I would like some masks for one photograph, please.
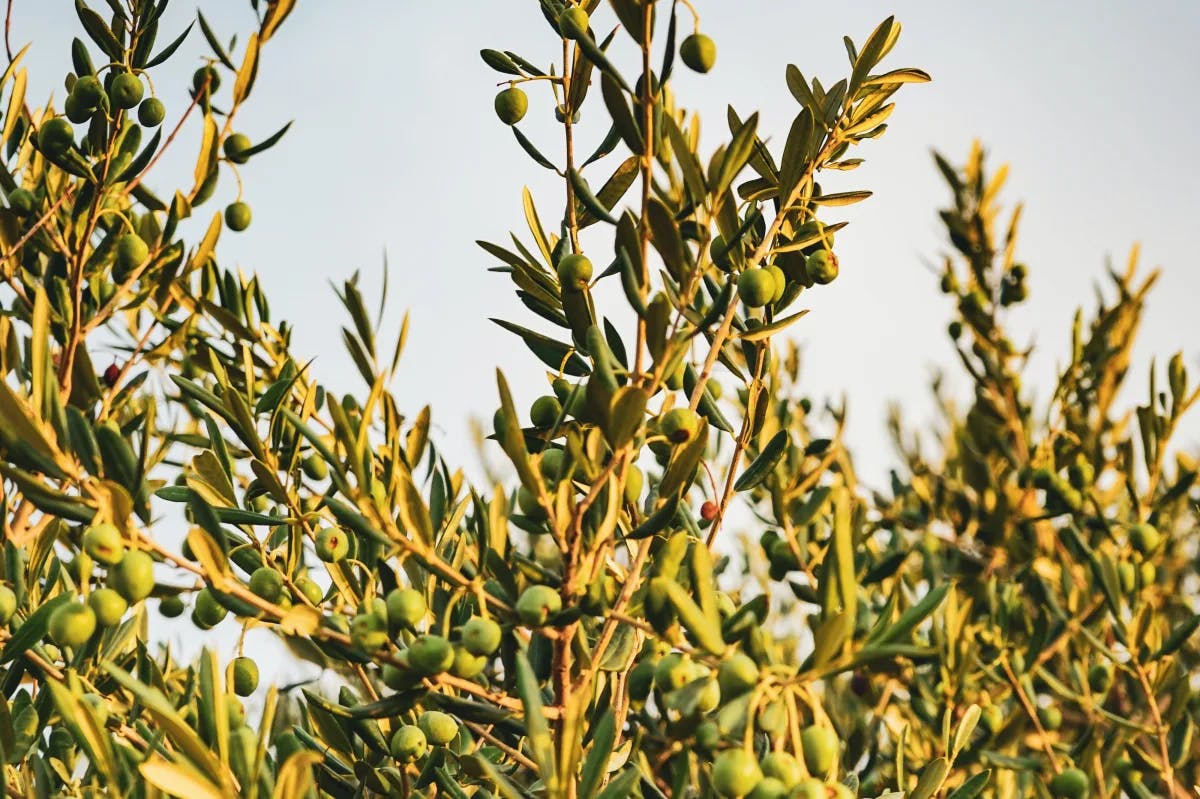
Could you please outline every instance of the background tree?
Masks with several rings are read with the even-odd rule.
[[[5,284],[0,412],[5,531],[0,746],[10,795],[342,796],[872,796],[1183,795],[1199,779],[1194,751],[1195,464],[1181,455],[1168,467],[1167,442],[1176,420],[1195,399],[1178,355],[1132,426],[1113,407],[1147,285],[1116,274],[1118,296],[1077,344],[1043,419],[1018,381],[1023,355],[1002,331],[1004,310],[1025,296],[1025,268],[1014,262],[1015,220],[1002,242],[993,229],[999,180],[986,178],[978,150],[962,175],[940,160],[956,201],[943,217],[961,264],[949,258],[942,288],[960,299],[952,332],[977,391],[961,418],[948,402],[943,445],[931,456],[894,423],[904,465],[888,497],[864,489],[841,442],[845,408],[817,408],[802,394],[797,349],[781,337],[838,274],[833,216],[870,192],[831,184],[861,164],[857,146],[884,133],[896,90],[928,75],[881,66],[901,28],[888,18],[857,46],[847,38],[848,75],[827,86],[790,66],[784,77],[797,111],[785,142],[763,141],[755,114],[727,111],[728,140],[701,153],[698,119],[676,102],[670,77],[680,66],[706,73],[718,55],[688,1],[540,2],[548,51],[531,59],[500,48],[481,55],[503,77],[494,110],[532,162],[562,177],[552,217],[525,192],[526,229],[504,244],[480,242],[533,317],[499,321],[548,369],[539,399],[519,412],[503,375],[490,443],[507,464],[496,485],[471,486],[430,439],[431,409],[405,419],[389,386],[407,337],[385,344],[354,278],[337,292],[349,318],[343,342],[366,387],[335,392],[314,382],[255,279],[217,265],[219,235],[251,225],[237,167],[278,142],[287,128],[256,142],[233,124],[292,2],[251,2],[259,23],[239,48],[196,18],[213,56],[194,73],[187,104],[171,121],[150,76],[189,33],[155,43],[165,0],[111,0],[102,15],[82,2],[63,108],[29,109],[19,52],[8,59],[0,243]],[[307,686],[259,687],[259,666],[244,654],[224,663],[211,650],[184,664],[153,643],[148,609],[210,627],[266,628],[340,679],[336,697]],[[203,130],[192,185],[168,194],[152,171],[189,119]],[[193,242],[179,231],[226,176],[240,192]],[[534,143],[518,125],[530,113],[556,114],[562,140]],[[116,339],[129,356],[101,371],[91,353]],[[259,691],[262,713],[249,718],[240,698]],[[182,549],[166,544],[181,517],[188,528]]]

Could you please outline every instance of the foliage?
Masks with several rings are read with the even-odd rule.
[[[1019,378],[1027,356],[1004,332],[1005,315],[1025,297],[1026,268],[1015,261],[1016,218],[997,234],[999,175],[989,178],[977,148],[962,173],[938,158],[955,200],[943,216],[952,246],[941,285],[959,303],[951,330],[975,393],[964,413],[938,388],[946,419],[933,449],[894,419],[901,462],[888,495],[861,486],[843,444],[844,408],[817,408],[803,395],[797,348],[785,338],[838,273],[833,215],[870,192],[822,187],[861,165],[857,145],[884,134],[896,91],[926,74],[882,67],[901,30],[890,18],[848,51],[850,75],[828,86],[790,66],[784,77],[798,108],[785,142],[764,141],[754,115],[727,110],[728,140],[702,154],[698,118],[676,103],[671,77],[680,64],[703,74],[718,58],[690,2],[540,0],[551,59],[485,49],[482,60],[504,76],[494,110],[532,161],[562,178],[554,218],[524,192],[525,232],[481,247],[535,319],[498,322],[549,370],[528,415],[498,372],[499,407],[485,448],[506,458],[501,482],[473,487],[432,442],[430,408],[406,419],[389,387],[408,334],[385,344],[354,278],[343,284],[344,344],[367,387],[337,394],[314,381],[255,278],[218,266],[218,237],[251,226],[239,168],[280,141],[287,127],[259,140],[234,125],[293,1],[252,2],[258,24],[240,48],[196,18],[213,55],[195,72],[183,110],[149,78],[192,30],[156,41],[165,0],[109,0],[103,15],[81,2],[63,108],[30,109],[19,54],[9,56],[0,220],[4,313],[0,318],[0,455],[6,536],[0,592],[0,743],[10,795],[238,796],[855,797],[1184,796],[1200,779],[1195,751],[1196,463],[1167,446],[1176,421],[1196,399],[1178,354],[1132,416],[1115,407],[1149,281],[1113,272],[1116,296],[1074,327],[1072,356],[1049,400],[1037,406]],[[294,654],[338,676],[337,697],[311,686],[271,687],[248,656],[180,662],[155,642],[150,608],[206,631],[220,624],[273,630]],[[152,182],[159,157],[189,120],[203,131],[192,185],[168,193]],[[180,232],[225,176],[236,178],[239,196],[192,239]],[[518,123],[552,108],[561,127],[559,144],[531,141]],[[117,343],[124,359],[105,368],[99,354]],[[187,520],[183,547],[168,545],[179,519]]]

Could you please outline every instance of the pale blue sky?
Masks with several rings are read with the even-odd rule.
[[[856,2],[826,6],[782,0],[698,0],[704,28],[719,42],[718,66],[705,78],[679,72],[679,103],[700,110],[718,133],[726,101],[743,113],[762,110],[762,130],[780,141],[795,110],[782,76],[789,61],[831,83],[845,71],[843,33],[861,42],[877,21],[894,12],[905,28],[890,65],[922,67],[935,82],[902,91],[886,137],[862,148],[868,162],[843,185],[874,190],[876,196],[838,216],[853,223],[838,239],[843,274],[836,283],[806,296],[811,313],[794,331],[807,349],[805,379],[815,398],[847,391],[851,398],[850,438],[866,480],[881,486],[893,458],[884,436],[884,405],[898,399],[918,417],[930,413],[927,384],[932,364],[954,364],[943,330],[951,308],[922,264],[943,250],[936,210],[947,198],[928,151],[937,147],[958,163],[976,136],[1013,169],[1006,198],[1027,200],[1021,257],[1031,265],[1031,299],[1015,326],[1040,340],[1035,382],[1044,387],[1067,348],[1074,306],[1090,300],[1107,256],[1122,264],[1132,242],[1142,240],[1145,264],[1167,267],[1151,302],[1132,382],[1143,400],[1147,357],[1185,346],[1188,363],[1200,379],[1200,270],[1192,242],[1200,215],[1200,157],[1194,144],[1200,111],[1192,100],[1199,65],[1200,3],[1167,0],[1140,4],[1109,2]],[[297,324],[296,355],[315,356],[318,377],[339,391],[360,389],[360,379],[339,346],[343,316],[328,285],[361,268],[373,293],[386,247],[392,264],[389,337],[404,308],[413,311],[409,345],[394,390],[410,412],[432,401],[438,440],[457,462],[474,464],[465,421],[470,413],[489,418],[496,402],[492,367],[502,365],[526,404],[542,371],[518,341],[486,321],[495,315],[539,327],[473,242],[524,229],[519,190],[528,183],[550,221],[561,193],[546,171],[529,162],[491,110],[497,76],[476,55],[482,46],[513,50],[542,63],[556,50],[533,0],[445,2],[304,2],[264,55],[255,95],[239,127],[256,140],[295,118],[289,137],[243,169],[255,222],[245,234],[224,234],[220,262],[262,274],[276,314]],[[68,33],[79,29],[69,0],[16,0],[13,39],[17,47],[32,39],[30,100],[62,95],[61,78],[69,68]],[[171,112],[182,106],[183,89],[205,46],[196,30],[172,68],[156,80]],[[553,155],[557,140],[547,95],[536,93],[523,129]],[[205,2],[212,25],[224,34],[252,24],[247,2]],[[190,179],[194,134],[163,165]],[[165,30],[182,30],[195,5],[175,0]],[[227,179],[205,217],[229,199],[234,187]],[[300,668],[284,657],[271,659],[287,678]],[[200,639],[189,633],[173,640],[193,652]],[[1191,446],[1200,438],[1199,419],[1184,430]],[[590,144],[604,134],[593,127],[581,135]],[[174,188],[165,174],[151,185]],[[584,124],[601,116],[585,108]],[[232,647],[232,628],[219,645]]]
[[[1008,198],[1027,201],[1021,257],[1031,265],[1031,300],[1014,324],[1041,341],[1036,371],[1043,386],[1065,351],[1072,309],[1090,300],[1107,256],[1122,264],[1132,242],[1143,241],[1144,264],[1167,267],[1151,302],[1138,361],[1185,345],[1192,370],[1200,373],[1199,270],[1191,243],[1200,213],[1200,156],[1192,143],[1200,112],[1190,100],[1199,63],[1200,4],[1176,0],[1148,4],[1072,2],[860,2],[829,7],[779,0],[699,1],[702,25],[719,42],[717,69],[703,78],[681,71],[676,90],[681,105],[699,109],[718,134],[726,101],[743,113],[762,110],[761,130],[781,140],[795,108],[782,79],[789,61],[831,83],[846,70],[841,34],[862,41],[877,21],[894,12],[905,28],[890,65],[924,67],[935,82],[902,90],[887,135],[861,149],[868,163],[842,181],[848,187],[873,189],[875,197],[838,215],[853,222],[839,238],[842,278],[807,297],[812,313],[794,332],[806,347],[806,380],[818,398],[845,390],[851,397],[851,433],[865,477],[881,479],[892,455],[881,443],[885,403],[896,398],[917,413],[929,411],[926,387],[931,365],[954,363],[943,332],[950,308],[922,263],[942,250],[942,234],[934,212],[947,198],[928,153],[934,147],[960,162],[974,136],[982,137],[994,159],[1012,164]],[[253,138],[264,137],[289,118],[297,120],[287,139],[243,170],[256,220],[248,232],[222,238],[220,262],[262,273],[276,313],[297,323],[297,354],[317,356],[317,373],[331,385],[358,389],[359,379],[339,348],[341,314],[327,284],[360,269],[375,288],[385,247],[391,259],[391,319],[412,308],[410,343],[395,388],[405,409],[433,402],[440,439],[450,452],[469,459],[465,417],[490,414],[495,400],[492,366],[500,364],[520,387],[542,373],[517,340],[486,321],[495,315],[538,326],[473,241],[523,229],[520,186],[529,184],[549,220],[561,194],[550,173],[531,163],[490,110],[498,76],[476,56],[481,46],[512,50],[541,63],[556,50],[533,1],[429,3],[362,1],[303,4],[263,56],[256,93],[239,126]],[[77,29],[71,2],[17,0],[13,42],[35,41],[28,60],[38,98],[57,88],[69,64],[63,31]],[[552,155],[558,142],[547,94],[531,91],[532,109],[522,128]],[[168,105],[176,108],[205,43],[195,30],[174,70],[176,85],[158,78]],[[225,35],[252,23],[247,2],[204,3],[213,26]],[[176,0],[166,30],[181,29],[194,5]],[[167,161],[168,168],[191,170],[187,158]],[[584,128],[584,142],[596,141],[605,131]],[[585,107],[584,124],[601,116]],[[234,190],[228,179],[217,198]]]

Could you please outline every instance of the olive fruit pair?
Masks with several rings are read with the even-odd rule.
[[[773,265],[768,267],[758,267],[745,270],[738,277],[737,286],[739,298],[747,307],[754,308],[762,307],[774,302],[782,297],[786,284],[786,277],[781,268]]]

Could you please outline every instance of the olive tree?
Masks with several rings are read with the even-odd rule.
[[[789,65],[779,91],[795,117],[783,142],[761,134],[757,115],[729,107],[720,144],[701,149],[698,118],[677,101],[671,77],[680,69],[709,72],[718,55],[693,3],[640,0],[529,3],[525,21],[545,34],[543,53],[483,50],[483,61],[500,75],[494,111],[532,165],[561,179],[556,197],[521,196],[525,227],[504,243],[479,242],[495,281],[513,285],[528,318],[498,321],[545,369],[531,408],[517,408],[505,376],[495,373],[497,409],[484,447],[505,464],[496,484],[471,484],[432,439],[429,407],[407,419],[390,387],[408,332],[386,343],[354,277],[341,286],[345,347],[366,388],[319,385],[253,276],[219,266],[219,237],[251,226],[239,167],[284,137],[242,131],[235,122],[295,1],[251,1],[259,24],[237,45],[196,17],[210,53],[184,93],[152,80],[192,29],[157,36],[167,0],[82,3],[63,105],[30,108],[19,53],[9,54],[2,125],[0,458],[6,536],[0,592],[0,743],[10,795],[246,796],[775,797],[1183,796],[1198,780],[1195,744],[1196,464],[1167,445],[1178,418],[1195,400],[1179,355],[1131,418],[1114,406],[1148,283],[1123,273],[1087,331],[1077,318],[1071,358],[1051,398],[1035,409],[1019,377],[1027,354],[1005,334],[1004,315],[1025,297],[1026,268],[1015,260],[1016,222],[996,233],[998,179],[988,179],[978,149],[961,172],[939,159],[955,200],[943,215],[952,248],[941,287],[958,301],[951,329],[975,393],[965,414],[941,393],[947,417],[932,450],[895,420],[900,462],[889,495],[860,484],[842,440],[846,410],[806,398],[792,334],[840,271],[833,240],[868,192],[851,182],[865,142],[885,133],[897,90],[928,75],[884,64],[901,30],[892,18],[847,47],[847,74],[824,83]],[[314,685],[262,686],[256,662],[207,650],[185,663],[157,644],[151,610],[195,625],[266,629],[337,680],[336,696]],[[201,131],[192,185],[169,190],[154,167],[188,124]],[[527,115],[554,115],[558,139],[534,141],[520,126]],[[203,213],[222,177],[238,184],[235,203]],[[106,369],[97,355],[116,341],[126,356]],[[180,223],[201,212],[195,238]]]

